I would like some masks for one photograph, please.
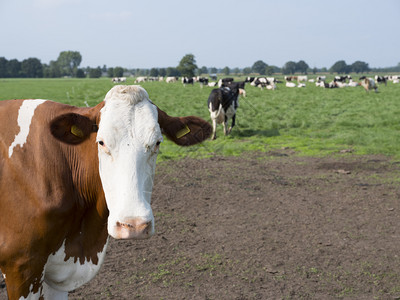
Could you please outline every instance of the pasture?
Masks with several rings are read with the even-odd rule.
[[[363,88],[322,89],[309,82],[305,88],[287,88],[281,83],[275,91],[263,90],[247,85],[247,98],[240,98],[236,124],[230,136],[223,136],[222,125],[217,128],[217,140],[188,148],[179,148],[166,140],[162,143],[157,168],[152,202],[156,220],[156,235],[150,239],[142,241],[111,241],[104,265],[93,281],[70,294],[70,299],[346,299],[398,299],[400,294],[399,222],[400,218],[399,109],[400,85],[389,82],[387,86],[379,86],[379,93],[366,93]],[[79,106],[98,104],[113,85],[109,79],[84,79],[24,80],[0,80],[0,100],[16,98],[44,98]],[[141,84],[148,92],[153,102],[171,115],[196,115],[208,120],[207,99],[212,88],[160,82],[147,82]],[[0,280],[0,300],[6,299],[4,283]],[[126,84],[133,84],[132,78]]]
[[[323,155],[335,153],[344,149],[349,149],[357,154],[383,154],[397,157],[399,153],[400,137],[398,133],[400,126],[399,118],[400,112],[399,100],[400,96],[400,85],[389,82],[387,86],[379,86],[379,93],[366,93],[362,87],[337,89],[327,89],[316,87],[314,83],[307,83],[306,88],[288,88],[279,83],[276,91],[258,89],[247,84],[247,97],[240,99],[236,126],[230,136],[223,138],[222,125],[218,128],[216,141],[209,141],[200,146],[177,151],[177,147],[167,141],[162,144],[160,161],[188,156],[193,157],[206,157],[214,155],[232,155],[236,156],[248,151],[258,151],[262,152],[287,146],[302,155]],[[106,93],[113,85],[109,79],[4,79],[0,83],[0,100],[19,98],[36,98],[49,99],[77,106],[85,106],[85,100],[91,107],[101,101]],[[210,121],[207,105],[207,99],[212,88],[208,87],[200,88],[199,84],[183,86],[180,82],[168,84],[164,82],[146,82],[141,84],[148,92],[152,101],[171,115],[196,115]],[[127,84],[133,84],[133,78],[128,78]]]

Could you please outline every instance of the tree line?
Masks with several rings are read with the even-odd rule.
[[[49,78],[72,77],[83,78],[87,77],[92,78],[98,78],[103,76],[114,77],[121,77],[128,73],[135,76],[150,76],[154,77],[163,76],[184,76],[191,77],[196,75],[215,74],[219,73],[226,75],[247,75],[255,73],[262,75],[271,75],[275,73],[279,73],[291,75],[296,73],[305,74],[311,73],[315,74],[319,72],[345,74],[349,73],[386,72],[400,72],[400,62],[397,66],[386,68],[379,68],[371,69],[367,63],[362,61],[357,61],[351,64],[347,64],[344,60],[337,61],[329,68],[310,68],[308,64],[303,60],[297,62],[291,61],[286,62],[281,68],[273,65],[269,65],[261,60],[256,61],[252,66],[241,68],[231,68],[227,66],[223,68],[207,67],[197,67],[194,54],[186,54],[180,61],[177,67],[142,69],[128,69],[121,67],[113,67],[107,68],[107,66],[93,68],[89,67],[84,68],[80,67],[82,56],[78,51],[62,51],[56,60],[48,62],[50,64],[43,64],[38,58],[29,58],[22,61],[15,59],[8,60],[4,57],[0,57],[0,78]]]

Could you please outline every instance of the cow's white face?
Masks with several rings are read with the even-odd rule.
[[[107,93],[105,100],[105,105],[101,111],[101,117],[97,136],[99,165],[99,170],[109,212],[108,223],[108,233],[113,237],[118,239],[135,238],[146,238],[154,234],[154,218],[150,204],[156,161],[159,145],[162,140],[162,136],[158,121],[157,108],[149,100],[147,92],[139,86],[116,86]]]

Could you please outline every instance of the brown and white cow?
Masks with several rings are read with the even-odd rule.
[[[98,271],[104,259],[109,235],[117,239],[138,239],[150,237],[154,232],[154,218],[150,204],[156,158],[163,133],[177,144],[187,146],[199,143],[211,135],[211,125],[197,117],[171,117],[154,105],[149,99],[147,92],[139,86],[116,86],[107,93],[104,101],[92,108],[80,108],[44,100],[18,100],[0,101],[0,194],[0,268],[5,279],[9,299],[68,299],[68,293],[92,279]]]
[[[374,89],[375,93],[379,92],[377,91],[378,87],[375,82],[374,79],[370,78],[363,78],[361,82],[361,84],[364,88],[366,92],[368,92],[372,89]]]

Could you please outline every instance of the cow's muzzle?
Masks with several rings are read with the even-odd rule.
[[[134,218],[132,219],[124,220],[124,222],[117,221],[115,225],[114,231],[115,235],[112,236],[117,239],[145,239],[151,237],[154,233],[153,226],[153,222],[146,220],[142,218]]]

